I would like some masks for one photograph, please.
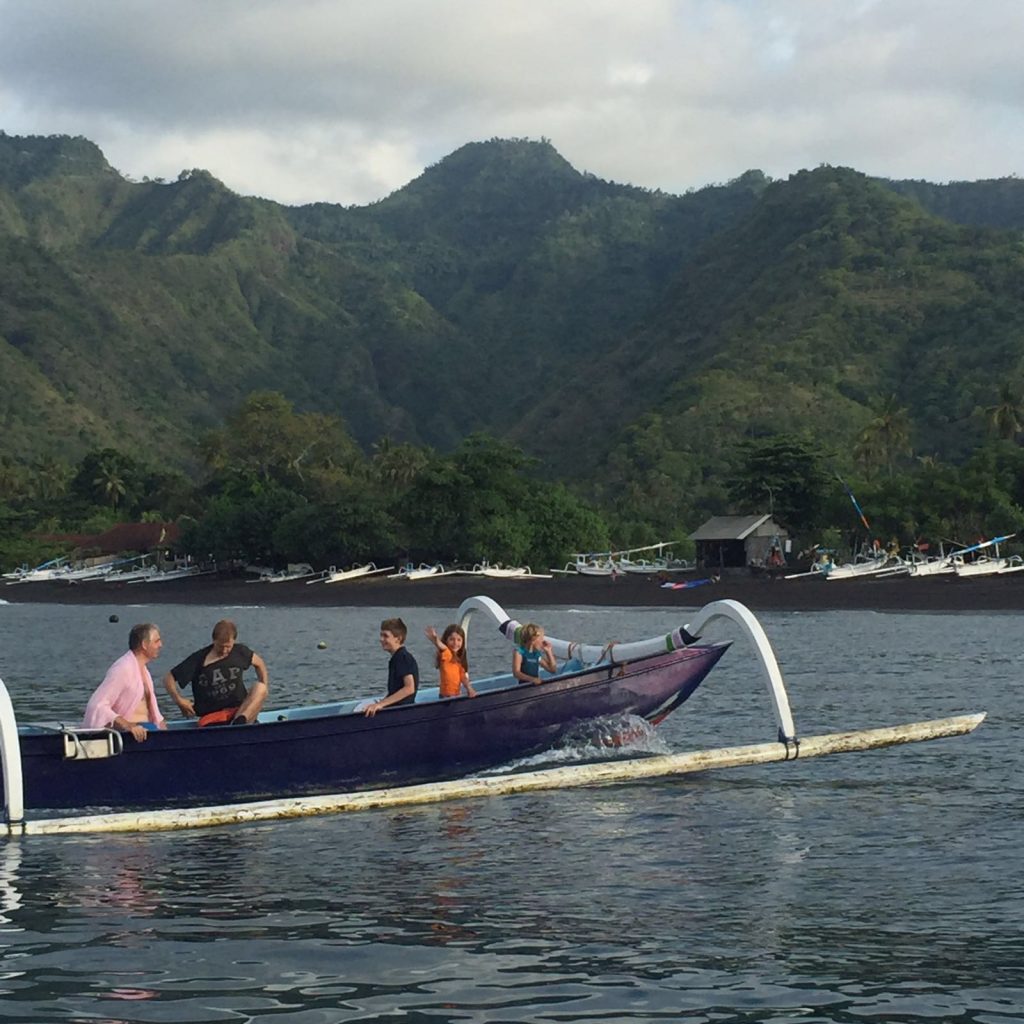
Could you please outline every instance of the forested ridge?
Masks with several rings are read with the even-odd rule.
[[[385,506],[393,534],[348,552],[343,535],[323,541],[323,558],[383,554],[387,545],[432,556],[431,544],[464,554],[393,505],[403,487],[417,486],[420,502],[445,473],[462,474],[482,453],[518,478],[565,482],[564,499],[593,520],[568,547],[685,535],[707,514],[754,503],[772,481],[793,491],[790,528],[806,533],[845,526],[837,471],[870,494],[884,528],[902,535],[1015,528],[1022,495],[1016,467],[1024,351],[1024,184],[1015,178],[969,183],[887,182],[844,168],[820,167],[775,182],[752,170],[727,183],[676,196],[617,184],[574,170],[547,141],[493,140],[464,146],[394,194],[364,208],[321,203],[291,208],[234,194],[204,170],[186,170],[174,182],[126,180],[85,138],[0,136],[0,484],[0,504],[11,536],[43,524],[69,529],[101,515],[187,515],[198,524],[227,488],[282,487],[281,508],[299,494],[315,516],[362,491]],[[210,447],[231,422],[243,422],[254,392],[284,429],[313,417],[338,440],[335,453],[280,455],[283,465],[240,478]],[[508,527],[518,538],[498,559],[540,554],[542,531]],[[956,494],[974,471],[999,492],[939,504],[943,486]],[[119,497],[95,482],[114,461],[133,481]],[[787,482],[784,453],[797,451],[806,473]],[[794,490],[816,483],[821,495],[801,504]],[[399,473],[385,465],[396,451],[409,464]]]

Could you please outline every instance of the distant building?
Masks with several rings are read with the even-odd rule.
[[[788,533],[767,514],[761,515],[727,516],[713,517],[691,534],[690,538],[695,542],[697,567],[710,571],[765,564],[772,545],[777,544],[784,556],[790,547]]]

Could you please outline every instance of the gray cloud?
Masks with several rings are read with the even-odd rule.
[[[237,191],[296,202],[318,199],[362,203],[385,195],[464,142],[495,136],[547,137],[576,166],[607,178],[675,191],[731,178],[752,166],[778,176],[821,163],[846,164],[870,173],[944,180],[1018,173],[1024,163],[1024,73],[1016,51],[1024,34],[1024,6],[1013,0],[856,2],[852,0],[632,0],[585,0],[481,2],[477,0],[221,0],[50,0],[42,4],[0,0],[0,128],[15,134],[67,132],[93,138],[118,168],[133,175],[174,176],[182,167],[205,167]]]

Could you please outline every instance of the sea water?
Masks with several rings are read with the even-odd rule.
[[[1024,1021],[1022,655],[1016,615],[829,613],[763,615],[785,675],[799,732],[809,735],[987,710],[989,719],[970,736],[883,750],[647,782],[183,832],[0,840],[0,1022],[262,1022],[316,1024],[378,1020],[520,1022],[684,1020],[698,1022]],[[381,692],[387,663],[377,641],[379,621],[394,610],[22,605],[0,605],[0,670],[21,719],[76,720],[107,665],[124,650],[131,623],[155,620],[166,640],[155,678],[204,643],[216,618],[229,615],[270,668],[272,706]],[[738,641],[689,702],[658,729],[658,743],[673,751],[772,740],[776,729],[764,684],[746,642]],[[678,609],[508,609],[518,618],[539,620],[552,635],[595,643],[661,634],[686,621]],[[471,675],[506,668],[510,650],[488,625],[475,619],[470,634]],[[435,674],[423,627],[442,627],[454,616],[414,607],[401,611],[426,680]]]

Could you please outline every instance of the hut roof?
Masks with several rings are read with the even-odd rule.
[[[780,534],[784,532],[773,523],[769,514],[762,515],[720,516],[711,518],[689,536],[691,540],[702,541],[744,540],[756,530],[767,523],[771,524]]]

